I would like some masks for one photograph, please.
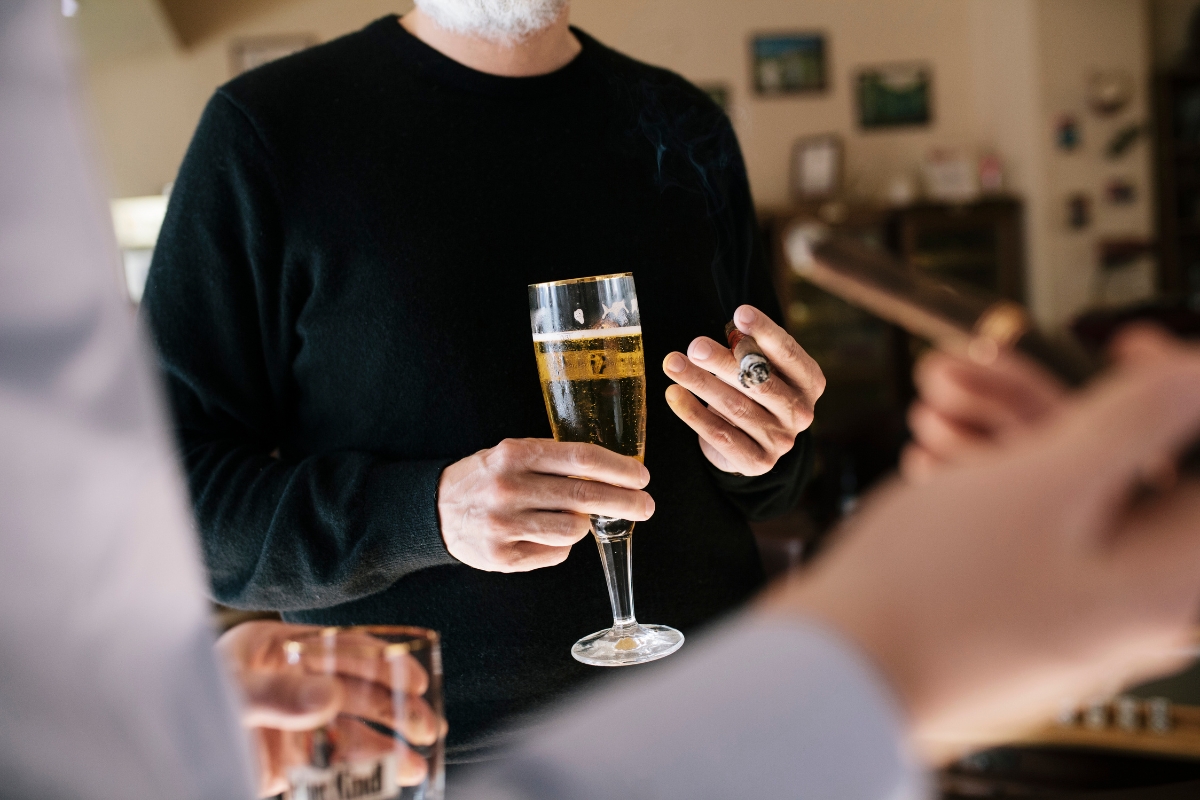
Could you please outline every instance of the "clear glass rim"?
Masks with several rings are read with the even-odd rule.
[[[626,277],[633,277],[632,272],[623,272],[594,276],[530,284],[529,288],[551,287],[602,281]]]
[[[343,627],[331,626],[292,637],[284,643],[285,650],[291,652],[310,651],[319,646],[323,649],[328,637],[351,633],[361,633],[369,635],[404,637],[404,641],[388,641],[380,638],[378,644],[357,642],[349,644],[338,642],[337,646],[340,652],[353,652],[377,654],[388,654],[417,652],[439,645],[439,634],[435,630],[412,626],[360,625]]]

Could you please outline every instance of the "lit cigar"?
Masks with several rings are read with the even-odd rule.
[[[725,331],[729,345],[739,365],[738,379],[742,386],[748,388],[762,384],[770,377],[770,363],[753,337],[743,333],[737,328],[734,322],[730,321],[725,327]]]

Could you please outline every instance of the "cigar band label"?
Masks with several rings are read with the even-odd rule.
[[[288,771],[289,790],[284,794],[285,800],[387,800],[398,797],[401,790],[397,783],[395,754],[388,754],[379,758],[331,765],[328,769],[306,765],[293,768]]]
[[[731,350],[735,349],[740,341],[747,336],[742,332],[731,322],[726,325],[726,333],[728,344]]]

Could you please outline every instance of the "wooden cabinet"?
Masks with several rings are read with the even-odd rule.
[[[941,279],[962,283],[1020,302],[1025,300],[1023,241],[1020,201],[1009,198],[995,198],[964,205],[920,204],[894,211],[891,219],[893,251],[910,266]]]
[[[772,253],[775,282],[789,331],[822,368],[827,380],[826,392],[818,402],[812,433],[816,456],[814,474],[800,509],[792,518],[760,535],[760,546],[767,553],[774,537],[782,536],[789,525],[810,544],[850,509],[863,489],[894,468],[906,435],[904,415],[911,396],[910,369],[906,336],[902,331],[822,290],[793,273],[783,254],[783,237],[793,224],[822,224],[873,247],[887,247],[889,212],[868,206],[843,206],[832,223],[820,205],[797,206],[762,216]]]
[[[785,234],[795,224],[819,224],[868,245],[891,251],[914,269],[923,270],[939,278],[969,284],[1020,301],[1025,297],[1020,201],[1001,197],[962,206],[923,204],[897,209],[848,204],[800,205],[761,214],[764,233],[770,244],[775,282],[790,333],[820,365],[827,378],[827,390],[817,405],[812,433],[817,456],[815,473],[801,508],[790,522],[769,531],[772,537],[788,526],[807,539],[816,538],[855,504],[858,494],[895,468],[907,436],[906,413],[913,396],[911,377],[914,355],[921,345],[901,330],[821,290],[792,272],[783,252]]]

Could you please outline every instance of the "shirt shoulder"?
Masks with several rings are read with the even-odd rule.
[[[398,72],[394,56],[384,43],[383,26],[398,24],[393,14],[373,22],[362,29],[265,64],[241,74],[218,88],[217,94],[231,102],[256,123],[277,121],[303,123],[306,112],[316,115],[328,114],[384,90],[378,77],[384,74],[394,77]]]
[[[647,98],[652,98],[663,106],[665,110],[676,113],[692,112],[696,117],[709,121],[722,120],[728,123],[724,113],[707,93],[677,73],[668,69],[643,62],[609,47],[578,28],[572,30],[586,47],[593,50],[595,63],[611,80],[638,100],[644,103]]]

